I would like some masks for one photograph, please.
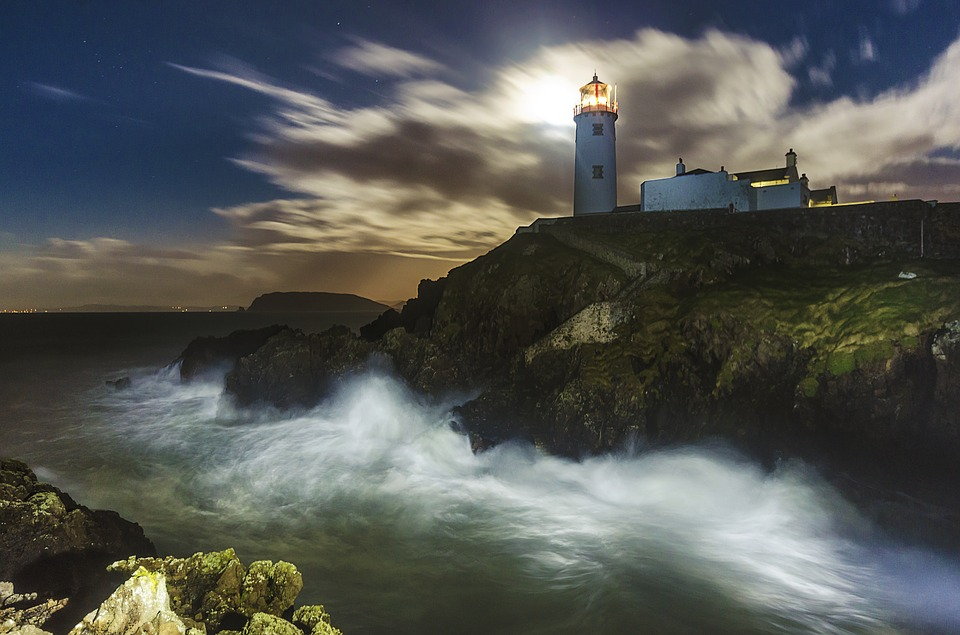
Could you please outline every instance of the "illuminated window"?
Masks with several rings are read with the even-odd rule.
[[[603,165],[592,165],[593,173],[593,179],[604,179],[603,172]]]
[[[603,129],[604,123],[592,123],[593,129],[593,136],[603,136]]]
[[[754,188],[758,188],[774,186],[785,185],[790,183],[789,179],[781,179],[779,180],[759,181],[749,183]]]

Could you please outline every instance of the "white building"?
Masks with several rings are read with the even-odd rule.
[[[576,146],[574,200],[574,215],[611,212],[617,207],[616,134],[615,127],[618,106],[615,95],[611,95],[611,87],[599,81],[595,73],[591,82],[580,88],[580,102],[574,109],[574,120],[576,124]]]
[[[797,155],[792,148],[786,154],[785,166],[781,167],[747,172],[729,173],[722,166],[719,172],[697,169],[688,172],[681,158],[677,165],[676,175],[668,178],[644,181],[640,187],[640,211],[665,211],[727,208],[732,211],[751,211],[818,206],[837,204],[836,186],[820,190],[810,190],[807,175],[797,173]]]

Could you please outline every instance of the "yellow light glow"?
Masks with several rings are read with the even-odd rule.
[[[615,98],[611,98],[612,88],[610,85],[597,81],[593,81],[580,88],[580,101],[574,110],[575,114],[586,111],[602,111],[617,112],[617,104]]]
[[[756,182],[751,182],[751,186],[755,188],[759,188],[763,187],[785,185],[790,183],[789,179],[781,179],[779,180],[762,181]]]

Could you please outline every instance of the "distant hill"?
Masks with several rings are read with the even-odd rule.
[[[262,295],[256,298],[247,310],[259,312],[380,312],[387,310],[389,306],[352,294],[348,294],[321,292],[275,292]]]

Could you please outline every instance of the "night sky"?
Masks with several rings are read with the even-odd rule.
[[[785,152],[794,147],[814,189],[837,184],[841,201],[902,198],[960,200],[960,3],[955,0],[813,0],[789,3],[701,0],[417,2],[180,0],[148,1],[6,0],[0,3],[0,310],[85,304],[247,304],[259,293],[278,290],[350,291],[383,301],[411,297],[420,278],[434,278],[493,247],[537,217],[570,214],[574,157],[572,107],[593,73],[618,87],[621,114],[617,124],[619,204],[638,203],[640,181],[672,175],[679,155],[690,168],[749,170],[780,166]]]

